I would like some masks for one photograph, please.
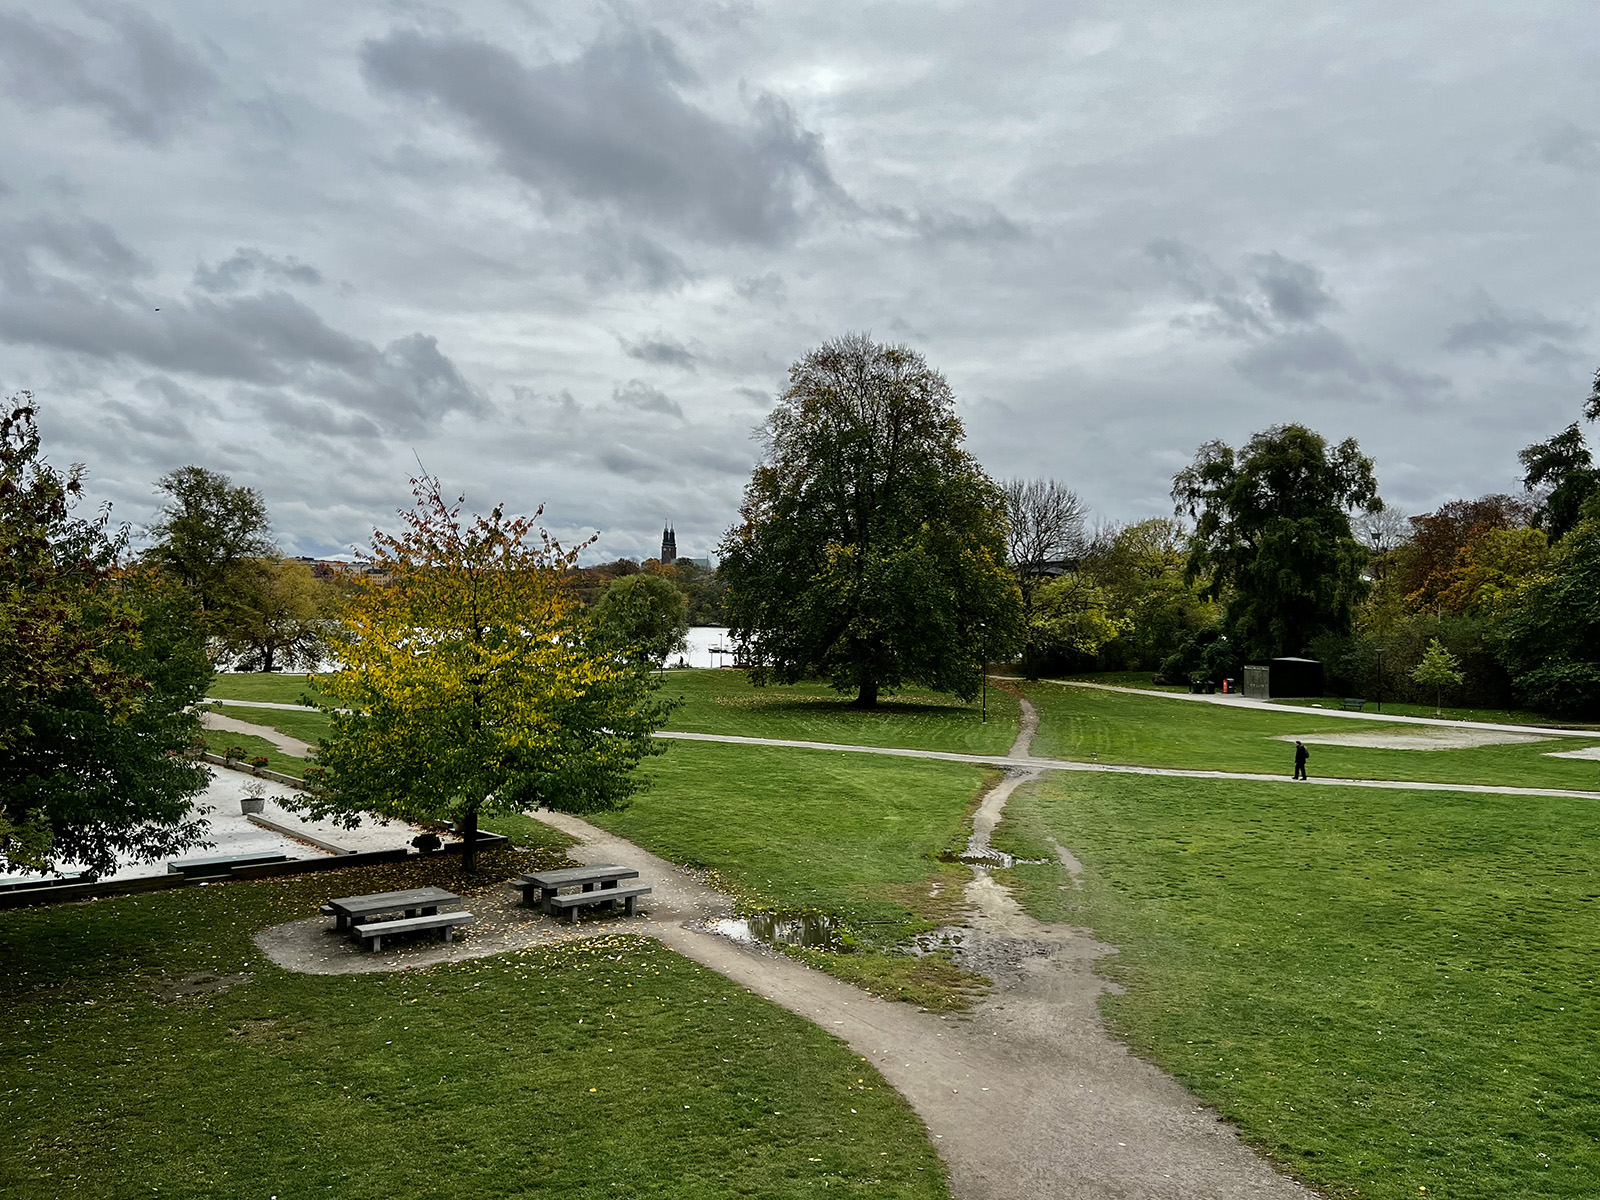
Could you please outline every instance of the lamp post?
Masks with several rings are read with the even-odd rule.
[[[978,627],[981,635],[983,650],[983,661],[981,671],[981,723],[986,724],[987,718],[987,639],[986,624],[980,622]]]

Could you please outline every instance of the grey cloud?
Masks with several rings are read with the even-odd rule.
[[[1270,336],[1286,328],[1310,324],[1336,304],[1319,270],[1312,264],[1291,260],[1277,251],[1247,257],[1243,280],[1222,268],[1198,250],[1174,239],[1159,239],[1148,244],[1145,251],[1189,299],[1203,306],[1199,312],[1178,317],[1178,323],[1204,332],[1242,338]]]
[[[415,332],[381,348],[329,326],[316,312],[291,295],[277,290],[223,298],[197,296],[184,301],[154,301],[118,278],[102,288],[39,269],[27,248],[6,258],[0,291],[0,340],[15,345],[39,346],[106,363],[128,362],[160,371],[304,393],[319,403],[332,400],[371,424],[403,433],[432,428],[450,411],[483,412],[487,404],[430,336]]]
[[[39,252],[43,251],[61,265],[96,277],[123,280],[150,273],[150,266],[142,257],[125,245],[109,227],[97,221],[73,217],[36,216],[0,226],[0,278],[11,284],[24,284],[32,272]]]
[[[1021,241],[1028,236],[1024,228],[996,209],[991,209],[980,217],[944,210],[908,210],[895,206],[882,206],[877,213],[891,224],[929,242],[987,245]]]
[[[1475,351],[1493,356],[1506,349],[1525,348],[1529,354],[1546,357],[1552,352],[1565,353],[1567,348],[1557,343],[1571,343],[1584,332],[1576,325],[1543,316],[1535,312],[1506,312],[1484,296],[1479,298],[1477,314],[1471,319],[1451,325],[1442,344],[1444,348],[1457,351]]]
[[[1582,171],[1600,171],[1600,136],[1568,122],[1553,129],[1537,142],[1536,152],[1541,160],[1549,164],[1563,166]]]
[[[643,412],[670,415],[682,421],[684,415],[681,406],[660,390],[637,378],[614,388],[613,398],[615,402]]]
[[[687,100],[684,92],[695,80],[669,40],[658,33],[632,32],[598,42],[572,61],[527,65],[505,50],[481,40],[401,30],[363,46],[363,70],[373,87],[433,104],[468,127],[494,150],[502,168],[534,189],[550,206],[572,201],[605,203],[629,216],[647,218],[705,240],[771,243],[783,240],[801,224],[806,193],[836,198],[841,194],[827,167],[819,137],[803,127],[785,101],[765,93],[752,98],[744,122],[728,122]]]
[[[196,269],[194,280],[196,286],[207,292],[215,294],[238,291],[258,275],[294,283],[314,286],[323,283],[323,277],[317,269],[290,256],[279,258],[252,247],[240,247],[228,258],[210,267],[203,264]]]
[[[649,291],[671,291],[696,278],[696,272],[681,258],[655,241],[635,232],[621,232],[610,229],[599,229],[592,232],[590,244],[591,256],[585,278],[593,285],[641,284]]]
[[[96,38],[38,20],[29,15],[0,13],[0,79],[9,95],[33,107],[71,106],[101,112],[114,128],[148,144],[161,142],[210,95],[218,83],[215,75],[193,51],[179,42],[167,27],[129,7],[99,4],[85,7],[90,16],[106,28],[104,38]]]
[[[783,278],[775,271],[770,271],[760,275],[740,280],[735,286],[736,293],[746,301],[779,306],[787,299],[787,290]]]
[[[1254,257],[1255,280],[1264,295],[1271,315],[1284,322],[1309,322],[1334,305],[1333,299],[1324,285],[1321,272],[1309,264],[1290,260],[1276,252]]]
[[[1443,376],[1410,371],[1386,360],[1368,360],[1338,333],[1323,327],[1285,333],[1257,344],[1233,360],[1240,374],[1268,390],[1284,393],[1302,392],[1329,397],[1373,401],[1397,398],[1418,405],[1429,403],[1450,386]]]
[[[656,365],[673,366],[692,371],[696,368],[697,356],[687,345],[665,334],[658,334],[653,337],[644,338],[634,342],[621,339],[622,348],[629,357]]]

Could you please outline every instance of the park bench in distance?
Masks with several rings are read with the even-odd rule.
[[[1365,698],[1360,698],[1344,697],[1341,702],[1341,709],[1346,710],[1362,711],[1366,702]]]

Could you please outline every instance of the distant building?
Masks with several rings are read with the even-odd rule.
[[[661,552],[659,561],[664,564],[674,564],[678,559],[675,532],[670,524],[664,527]]]

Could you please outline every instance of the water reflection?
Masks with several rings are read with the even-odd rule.
[[[838,948],[838,932],[842,922],[838,916],[816,912],[761,912],[742,917],[721,919],[711,924],[712,931],[739,942],[760,942],[769,945],[791,945],[824,949]]]

